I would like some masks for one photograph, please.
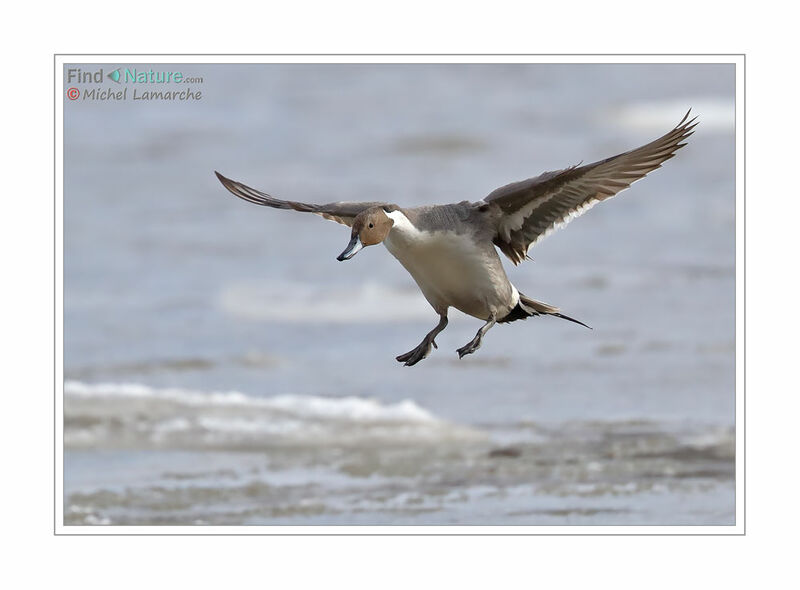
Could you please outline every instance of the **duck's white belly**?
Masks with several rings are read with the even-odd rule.
[[[487,319],[492,314],[502,318],[517,304],[519,296],[515,288],[511,285],[493,248],[481,248],[467,236],[444,231],[407,233],[393,229],[384,243],[390,253],[396,257],[412,276],[428,301],[438,313],[444,313],[448,307],[454,307],[465,313],[481,319]]]

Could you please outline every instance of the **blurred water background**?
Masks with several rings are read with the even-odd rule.
[[[138,65],[139,70],[178,70],[203,82],[170,87],[203,91],[201,101],[69,101],[64,104],[64,524],[638,524],[671,525],[734,524],[735,292],[734,66],[726,65]],[[231,197],[214,177],[214,170],[281,198],[306,201],[381,200],[406,206],[480,199],[500,185],[577,163],[601,159],[646,143],[672,128],[691,106],[701,124],[674,159],[617,198],[598,206],[529,252],[534,261],[506,269],[519,290],[593,326],[592,331],[552,318],[536,318],[491,329],[478,352],[459,361],[455,349],[469,341],[481,323],[454,310],[436,352],[413,368],[403,368],[393,358],[415,346],[438,320],[405,270],[382,247],[368,248],[344,265],[334,260],[348,242],[349,229],[311,215],[257,207]],[[79,65],[85,71],[112,66]]]

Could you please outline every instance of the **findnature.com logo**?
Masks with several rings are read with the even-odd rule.
[[[145,90],[135,87],[139,85],[162,84],[203,84],[203,78],[198,76],[188,76],[182,71],[154,71],[153,69],[143,70],[133,67],[115,68],[107,74],[102,67],[93,71],[85,71],[80,68],[68,68],[66,72],[66,84],[103,84],[106,79],[118,86],[132,85],[130,95],[127,86],[121,89],[98,86],[80,89],[74,86],[67,88],[66,95],[69,100],[109,101],[138,100],[162,100],[181,101],[202,100],[202,91],[189,88],[182,90]]]

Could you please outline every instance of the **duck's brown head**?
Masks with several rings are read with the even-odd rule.
[[[355,217],[352,227],[351,239],[347,247],[336,259],[342,261],[350,259],[360,250],[364,247],[381,243],[388,235],[395,221],[389,217],[383,207],[377,206],[365,210]]]

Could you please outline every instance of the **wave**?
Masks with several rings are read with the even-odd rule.
[[[430,320],[432,311],[420,292],[416,288],[400,289],[372,282],[367,282],[354,286],[318,285],[296,282],[272,282],[245,281],[227,285],[219,295],[219,305],[224,312],[248,320],[270,320],[299,323],[324,321],[334,323],[344,323],[399,322],[413,320]]]
[[[708,97],[682,98],[676,99],[658,100],[644,102],[637,102],[621,108],[615,114],[615,121],[622,125],[634,130],[665,131],[675,125],[691,106],[691,116],[697,116],[700,123],[698,129],[707,132],[733,132],[735,128],[735,104],[733,100]]]
[[[410,400],[387,405],[372,399],[352,396],[339,398],[289,394],[270,397],[255,397],[237,391],[213,392],[176,388],[156,388],[136,383],[109,383],[89,384],[78,381],[66,381],[64,385],[64,445],[70,448],[163,448],[169,449],[250,450],[279,446],[357,445],[370,444],[397,445],[463,442],[483,438],[477,431],[442,420]]]

